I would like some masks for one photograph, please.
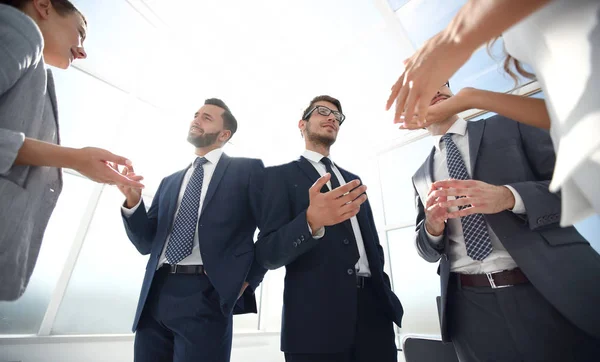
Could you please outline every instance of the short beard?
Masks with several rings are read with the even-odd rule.
[[[335,142],[335,138],[317,134],[310,131],[309,123],[307,121],[307,127],[305,128],[306,138],[313,143],[317,145],[323,146],[327,148],[331,147]]]
[[[202,148],[210,146],[216,143],[216,141],[220,133],[221,132],[216,132],[214,133],[203,133],[202,135],[196,136],[191,133],[188,134],[187,141],[193,145],[197,148]]]

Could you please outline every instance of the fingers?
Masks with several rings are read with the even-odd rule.
[[[416,94],[420,91],[414,87],[416,86],[412,80],[408,83],[408,94],[406,100],[406,104],[404,108],[402,108],[406,110],[405,118],[410,120],[411,119],[415,116],[415,109],[416,103],[418,100],[419,94]]]
[[[403,73],[392,87],[390,95],[386,103],[386,111],[389,110],[396,99],[401,88],[403,83],[404,73]]]
[[[440,206],[447,208],[474,205],[481,206],[478,199],[476,199],[468,197],[465,197],[461,198],[448,201],[443,202],[439,202]]]
[[[481,213],[480,209],[482,209],[480,207],[470,206],[472,207],[463,208],[465,209],[455,211],[448,214],[448,218],[458,218],[474,214]]]
[[[321,188],[326,185],[329,180],[330,180],[331,176],[328,172],[326,174],[322,176],[313,184],[309,190],[309,195],[313,196],[320,193]]]
[[[340,208],[341,216],[340,214],[341,220],[338,222],[342,222],[356,215],[357,215],[360,210],[360,205],[361,205],[367,200],[367,196],[368,195],[364,194],[352,201],[352,202],[345,205]]]
[[[433,183],[432,187],[436,189],[443,188],[469,188],[478,186],[478,182],[474,180],[462,180],[448,179],[450,180],[445,180],[437,181]]]
[[[404,111],[407,95],[408,97],[409,90],[407,86],[403,85],[399,92],[398,96],[396,100],[396,107],[394,119],[394,122],[400,122],[400,117]]]
[[[144,179],[144,177],[140,175],[128,175],[127,178],[134,181],[138,181],[138,182]]]
[[[330,198],[333,199],[337,199],[350,192],[357,187],[360,186],[360,180],[354,180],[333,190],[325,194]]]
[[[447,197],[443,195],[440,195],[439,190],[435,189],[433,185],[432,183],[432,185],[427,196],[425,207],[426,208],[427,208],[433,205],[438,202],[443,202],[447,201]]]
[[[335,201],[338,206],[341,206],[348,203],[352,202],[358,198],[363,194],[365,193],[367,189],[366,185],[361,185],[350,192],[336,199]]]
[[[108,151],[104,150],[103,155],[104,161],[111,162],[112,162],[118,165],[128,166],[132,166],[132,162],[128,159],[122,156],[116,155]]]
[[[439,223],[444,222],[449,218],[449,214],[446,208],[440,207],[439,203],[436,203],[426,209],[426,218],[435,223]]]
[[[350,201],[344,202],[340,204],[340,208],[343,210],[347,210],[345,208],[350,206],[354,206],[358,207],[366,201],[368,197],[365,193],[358,193],[354,195],[356,196],[347,195],[342,198],[343,199],[349,196]],[[342,211],[345,212],[347,211]]]
[[[119,169],[117,164],[113,162],[107,162],[108,165],[113,169],[118,172],[119,172]]]
[[[417,119],[417,123],[420,125],[425,125],[426,121],[426,117],[428,113],[428,110],[430,101],[428,101],[424,98],[422,97],[418,100],[416,112],[417,111],[416,117]]]
[[[442,189],[436,190],[432,192],[432,196],[437,198],[442,197],[451,197],[449,196],[458,197],[467,197],[479,195],[479,191],[477,189],[465,188],[448,188],[446,189]]]
[[[131,188],[142,189],[146,187],[142,184],[143,183],[138,182],[144,178],[141,176],[135,176],[132,178],[126,177],[118,173],[116,173],[114,177],[109,181],[113,183],[114,184],[124,186],[133,187]]]

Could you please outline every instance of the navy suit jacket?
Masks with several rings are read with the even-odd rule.
[[[600,279],[600,256],[573,227],[560,228],[561,199],[559,194],[549,193],[548,186],[554,170],[555,154],[549,134],[543,130],[521,124],[501,116],[495,116],[485,120],[468,123],[469,150],[471,162],[472,178],[494,185],[510,185],[517,191],[523,200],[526,210],[526,215],[517,215],[509,211],[484,216],[487,223],[494,231],[508,252],[539,292],[570,321],[591,335],[600,338],[600,314],[597,307],[600,303],[600,290],[597,286]],[[413,177],[417,207],[416,246],[421,257],[430,262],[440,261],[441,292],[440,317],[442,337],[444,341],[450,341],[447,314],[447,290],[450,271],[450,262],[446,252],[449,242],[446,232],[440,247],[434,247],[428,240],[425,229],[425,215],[424,206],[433,178],[433,151]]]
[[[288,164],[265,169],[265,198],[263,212],[264,225],[256,245],[257,260],[266,268],[273,269],[286,265],[282,322],[281,349],[289,353],[337,353],[348,349],[353,344],[357,317],[357,294],[355,266],[359,256],[354,235],[349,221],[325,228],[325,236],[318,240],[314,239],[309,231],[305,212],[309,205],[309,189],[320,176],[308,160],[303,157]],[[357,218],[360,226],[372,277],[372,282],[380,303],[380,310],[400,327],[403,312],[401,303],[391,290],[389,277],[383,271],[384,257],[375,226],[371,209],[368,201],[361,205]],[[345,180],[350,181],[359,177],[338,167]],[[321,192],[328,192],[325,185]]]
[[[254,291],[262,280],[266,271],[255,261],[254,248],[254,234],[260,223],[264,166],[261,160],[242,158],[231,158],[224,153],[217,164],[206,194],[198,224],[198,234],[201,254],[207,276],[219,295],[221,311],[225,315],[257,312]],[[127,235],[139,252],[144,255],[150,254],[133,327],[135,331],[149,292],[165,242],[173,224],[177,201],[186,168],[163,179],[147,212],[143,202],[130,217],[123,217]],[[249,286],[238,301],[238,296],[244,281],[249,281]]]

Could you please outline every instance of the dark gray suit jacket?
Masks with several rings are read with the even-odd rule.
[[[524,125],[501,116],[495,116],[488,119],[468,124],[469,150],[471,162],[472,178],[494,185],[509,185],[515,188],[523,200],[527,213],[520,216],[508,211],[485,216],[485,220],[494,231],[506,249],[531,282],[548,301],[570,321],[591,335],[600,338],[600,287],[600,256],[573,227],[559,228],[561,206],[560,195],[548,192],[548,186],[554,170],[555,154],[549,135],[546,131]],[[443,340],[450,341],[446,316],[447,304],[447,289],[450,270],[450,264],[446,251],[449,241],[445,232],[443,241],[437,249],[430,243],[425,231],[424,223],[425,219],[424,204],[433,179],[433,151],[413,177],[413,184],[417,193],[416,202],[418,211],[416,231],[416,246],[421,257],[430,262],[440,261],[439,271],[441,282],[440,320]]]
[[[15,300],[23,294],[35,266],[45,229],[62,188],[62,175],[60,169],[47,167],[14,166],[14,162],[25,138],[28,137],[51,143],[59,143],[56,102],[52,74],[46,69],[42,55],[43,41],[40,30],[31,18],[13,7],[0,4],[0,300]]]

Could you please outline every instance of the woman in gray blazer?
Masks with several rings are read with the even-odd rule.
[[[62,188],[61,167],[71,168],[97,182],[125,185],[142,188],[141,176],[125,177],[108,166],[108,161],[123,165],[132,164],[127,159],[102,149],[88,147],[77,149],[60,146],[59,131],[53,77],[46,64],[64,69],[68,68],[73,60],[86,58],[86,54],[82,45],[85,38],[87,24],[84,16],[68,0],[0,0],[0,300],[15,300],[23,294],[32,272],[39,252],[43,234]]]

